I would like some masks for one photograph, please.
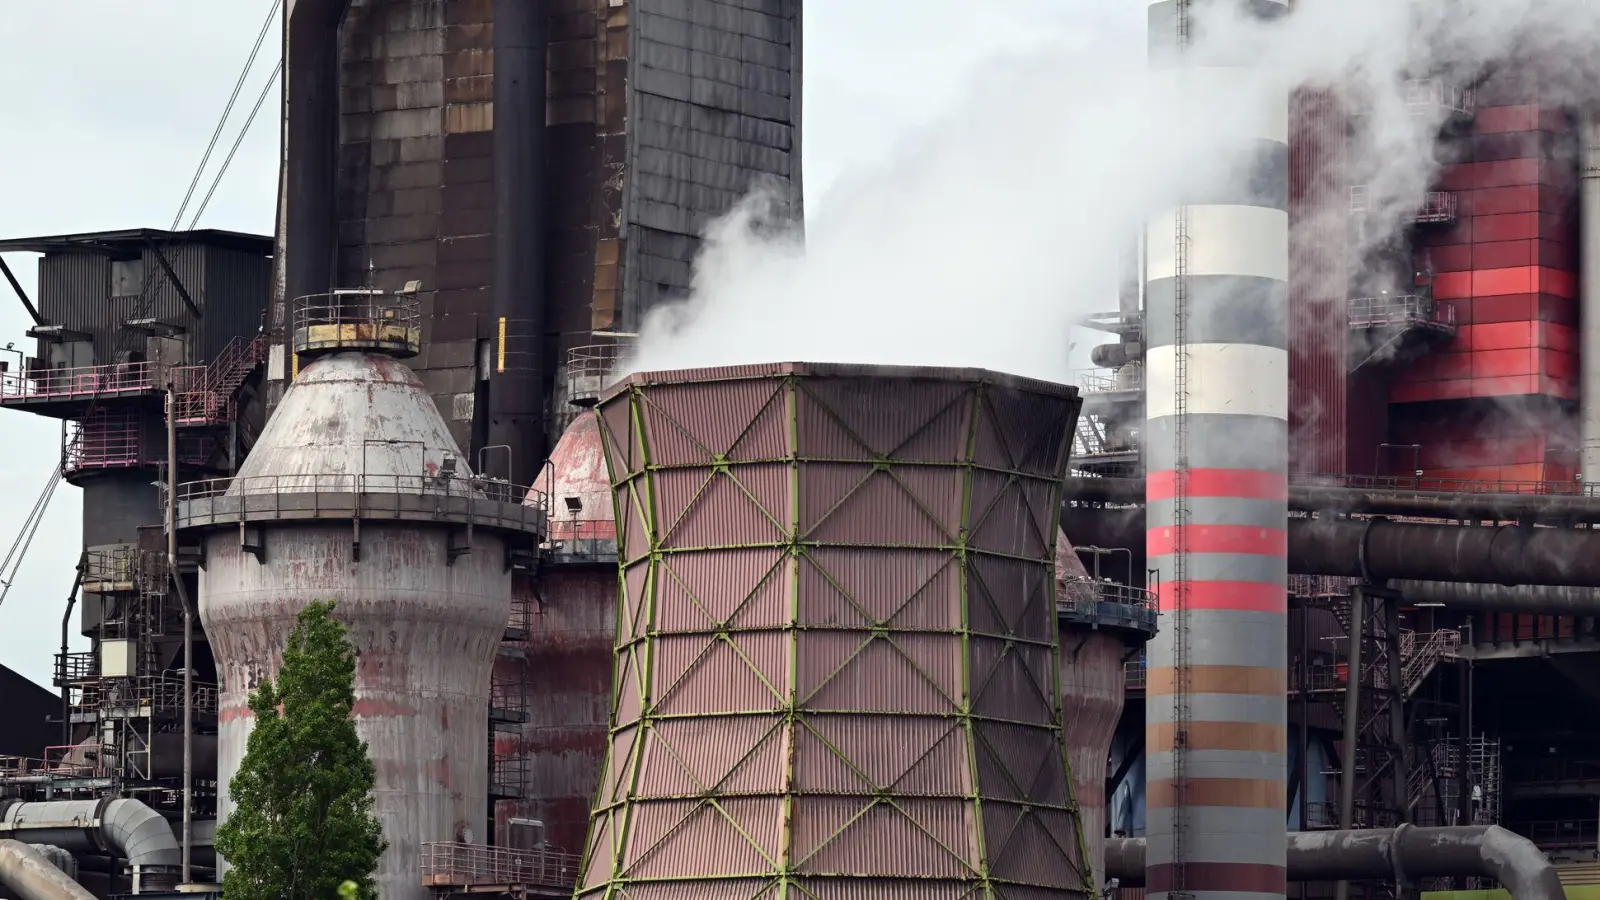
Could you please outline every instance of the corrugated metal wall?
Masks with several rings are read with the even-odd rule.
[[[148,318],[182,327],[188,363],[211,360],[235,335],[255,334],[270,290],[271,260],[264,256],[196,243],[156,243],[158,248],[203,316],[198,320],[191,314],[179,291],[157,262],[155,249],[131,244],[126,255],[117,258],[104,253],[64,252],[46,254],[39,262],[39,304],[45,320],[92,334],[97,363],[112,363],[117,352],[145,351],[148,331],[126,328],[127,320]],[[125,271],[133,281],[113,284],[113,259],[137,264]]]
[[[629,104],[634,131],[628,163],[628,319],[633,320],[656,303],[685,295],[690,285],[690,266],[706,225],[738,201],[758,179],[773,177],[799,213],[800,185],[799,147],[802,5],[800,0],[749,0],[740,4],[696,3],[691,0],[634,0],[634,67]]]
[[[1290,226],[1290,470],[1303,473],[1340,473],[1348,471],[1346,444],[1348,412],[1347,367],[1348,316],[1347,304],[1349,260],[1347,220],[1344,214],[1346,115],[1336,94],[1332,90],[1302,89],[1291,95],[1290,186],[1289,204]]]
[[[272,260],[266,256],[213,247],[206,250],[202,296],[195,299],[206,315],[198,325],[200,332],[193,358],[194,362],[211,362],[235,336],[249,336],[258,333],[270,295]]]
[[[124,318],[119,306],[131,307],[131,303],[110,303],[111,277],[111,262],[106,256],[95,253],[56,253],[44,256],[38,263],[38,303],[41,314],[49,323],[67,323],[70,327],[93,335],[96,363],[109,363],[113,357],[113,345]]]

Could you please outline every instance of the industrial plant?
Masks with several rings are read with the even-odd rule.
[[[1205,33],[1190,0],[1148,2],[1149,63],[1212,102],[1262,105],[1232,139],[1234,185],[1184,191],[1131,240],[1116,308],[1089,316],[1095,366],[1062,383],[983,369],[791,358],[653,372],[629,364],[652,310],[690,297],[706,229],[758,187],[801,222],[802,0],[290,0],[283,14],[282,164],[273,236],[173,227],[0,238],[0,273],[32,320],[30,349],[0,369],[0,407],[61,422],[60,480],[83,491],[81,551],[55,635],[54,696],[0,673],[0,898],[221,897],[228,864],[213,848],[255,721],[250,694],[277,673],[298,612],[330,600],[357,656],[352,718],[375,766],[374,810],[387,844],[374,875],[380,900],[443,898],[1210,900],[1215,897],[1396,898],[1561,900],[1600,880],[1600,521],[1600,286],[1600,110],[1554,102],[1523,63],[1407,71],[1399,96],[1439,169],[1416,195],[1390,196],[1346,152],[1371,117],[1340,84],[1246,91],[1254,60],[1193,50]],[[1292,15],[1287,0],[1236,4],[1263,22]],[[36,254],[38,285],[23,285],[5,258]]]

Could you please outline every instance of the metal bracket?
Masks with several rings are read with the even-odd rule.
[[[450,529],[447,538],[447,547],[446,562],[447,566],[453,566],[460,557],[471,553],[474,533],[472,524],[470,521],[464,529]]]
[[[264,535],[260,527],[253,527],[240,520],[239,527],[239,546],[242,551],[253,556],[258,563],[265,563]]]

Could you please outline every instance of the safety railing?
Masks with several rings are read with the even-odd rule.
[[[1117,389],[1116,373],[1112,370],[1101,368],[1076,369],[1071,375],[1071,383],[1078,387],[1081,394],[1109,392]]]
[[[611,561],[616,560],[618,544],[615,520],[610,518],[585,519],[553,518],[549,524],[548,544],[545,554],[547,561],[554,563],[566,562]]]
[[[1347,597],[1353,585],[1360,583],[1362,579],[1337,576],[1290,574],[1287,579],[1288,594],[1305,599]]]
[[[1058,584],[1057,603],[1058,610],[1075,610],[1085,612],[1094,612],[1100,604],[1105,603],[1145,610],[1156,609],[1156,595],[1151,591],[1085,575],[1064,577]]]
[[[63,470],[69,474],[79,471],[136,467],[142,462],[141,423],[136,411],[127,409],[102,409],[93,410],[88,418],[70,423],[65,438],[62,455]]]
[[[145,392],[163,389],[164,385],[157,384],[157,365],[147,362],[42,369],[37,368],[22,372],[6,372],[0,375],[0,400],[54,399],[59,400],[85,399],[126,392]]]
[[[107,777],[115,772],[115,746],[108,744],[77,744],[73,745],[58,745],[45,748],[44,757],[40,762],[43,770],[52,776],[67,778],[90,778]]]
[[[98,676],[98,660],[94,651],[84,651],[55,654],[54,685],[61,686],[82,682]]]
[[[1546,758],[1520,759],[1504,767],[1508,779],[1519,784],[1550,784],[1581,781],[1600,781],[1600,761],[1551,757]]]
[[[576,881],[580,860],[579,855],[552,849],[516,849],[451,842],[430,842],[422,845],[421,875],[423,884],[430,887],[462,887],[474,885],[538,886],[570,890]]]
[[[138,587],[145,554],[135,547],[117,546],[112,548],[92,550],[84,554],[83,583],[84,589],[97,593],[108,593],[134,590]]]
[[[588,345],[571,348],[567,353],[566,368],[567,392],[569,402],[583,404],[596,400],[607,385],[620,364],[632,349],[632,340],[620,340],[612,343]]]
[[[1441,660],[1455,656],[1461,644],[1461,633],[1454,629],[1441,629],[1421,634],[1409,631],[1401,632],[1401,652],[1403,663],[1402,682],[1408,695],[1415,691]]]
[[[1145,654],[1142,650],[1137,658],[1124,663],[1124,674],[1125,690],[1143,691],[1147,684],[1147,662]]]
[[[1349,326],[1355,328],[1432,326],[1453,328],[1456,321],[1455,307],[1451,304],[1439,302],[1423,295],[1403,295],[1353,298],[1349,302]]]
[[[413,354],[420,349],[421,321],[421,299],[417,292],[391,292],[375,289],[348,289],[298,297],[293,304],[292,323],[294,348],[296,352],[350,348],[366,348]]]
[[[179,515],[188,524],[205,524],[196,520],[233,521],[241,517],[269,519],[342,516],[406,518],[424,514],[456,515],[440,505],[447,501],[477,524],[526,531],[541,531],[546,527],[547,495],[538,489],[480,476],[462,477],[441,469],[437,474],[411,475],[307,474],[234,477],[193,482],[178,486]],[[493,507],[475,507],[474,501],[493,502]]]
[[[519,678],[502,676],[497,673],[491,677],[489,708],[488,712],[491,723],[503,725],[519,725],[528,721],[526,689]]]
[[[1462,115],[1471,115],[1475,108],[1475,94],[1472,89],[1458,86],[1440,78],[1407,80],[1403,89],[1403,98],[1407,108],[1417,112],[1437,110],[1447,114]]]
[[[489,775],[488,792],[491,797],[505,799],[525,799],[531,771],[528,758],[524,754],[516,753],[498,755],[493,753],[492,743],[489,763]]]
[[[1600,838],[1600,822],[1590,818],[1578,819],[1519,821],[1508,823],[1511,830],[1526,837],[1543,849],[1571,847],[1593,847]]]
[[[1426,476],[1380,476],[1341,474],[1295,475],[1291,484],[1296,487],[1336,487],[1379,492],[1406,493],[1433,493],[1491,495],[1531,495],[1554,494],[1573,496],[1600,497],[1600,483],[1572,481],[1532,481],[1463,479]]]
[[[1457,194],[1449,191],[1432,191],[1424,194],[1420,205],[1413,215],[1413,221],[1419,224],[1449,223],[1456,219],[1459,207]],[[1372,211],[1374,207],[1369,187],[1365,185],[1354,185],[1349,188],[1349,206],[1351,214],[1358,215]]]
[[[1456,192],[1436,191],[1425,194],[1423,202],[1413,217],[1418,224],[1429,224],[1448,223],[1456,220],[1458,213],[1458,198]]]
[[[181,712],[184,706],[184,686],[181,674],[165,673],[159,675],[102,679],[84,684],[81,706],[87,708],[126,710],[133,709],[150,712]],[[192,687],[194,700],[193,708],[196,713],[213,714],[218,711],[218,690],[215,684],[207,682],[193,682]]]

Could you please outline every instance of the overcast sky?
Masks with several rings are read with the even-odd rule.
[[[0,238],[170,225],[272,0],[160,0],[151,4],[113,0],[10,0],[0,21],[0,83],[12,86],[0,116]],[[1053,41],[1081,39],[1083,17],[1095,0],[1012,0],[1002,4],[965,0],[806,0],[804,169],[809,212],[827,205],[829,188],[891,158],[915,131],[955,104],[993,61]],[[61,487],[0,611],[0,662],[47,686],[80,539],[82,507],[78,489]],[[274,210],[277,94],[273,95],[209,205],[200,226],[269,234]],[[60,423],[22,413],[0,411],[0,433],[5,443],[0,470],[0,556],[10,545],[59,458]],[[276,30],[249,80],[217,157],[222,156],[278,58]],[[0,341],[31,349],[25,313],[8,288],[0,284]],[[32,256],[12,253],[6,258],[30,293],[36,285]]]

